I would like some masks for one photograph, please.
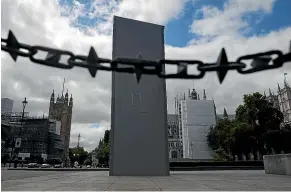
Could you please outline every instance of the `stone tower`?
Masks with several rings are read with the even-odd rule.
[[[291,89],[286,80],[285,78],[283,88],[280,88],[279,83],[278,86],[278,101],[280,109],[284,116],[284,123],[290,125],[291,123]]]
[[[69,155],[68,157],[70,138],[71,128],[72,110],[73,106],[73,102],[72,93],[70,99],[69,96],[68,89],[64,96],[64,87],[65,81],[64,79],[62,94],[55,99],[55,95],[54,90],[51,96],[50,100],[49,113],[49,119],[60,121],[61,123],[60,135],[64,143],[64,154],[63,159],[68,162]]]
[[[284,85],[282,88],[278,83],[278,88],[277,95],[274,93],[269,89],[269,95],[265,98],[272,103],[273,103],[273,106],[277,108],[283,113],[284,117],[284,124],[291,124],[291,89],[287,82],[286,77],[285,77],[284,81]],[[265,93],[264,94],[265,96]]]

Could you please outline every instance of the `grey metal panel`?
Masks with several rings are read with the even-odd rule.
[[[149,76],[143,75],[139,84],[138,84],[134,75],[130,74],[114,73],[112,75],[112,92],[111,131],[110,162],[110,170],[109,174],[112,176],[164,176],[169,175],[168,140],[167,135],[167,112],[166,89],[165,80],[159,78],[155,76]],[[156,60],[164,58],[164,45],[163,26],[156,25],[114,16],[113,32],[113,58],[121,57],[135,58],[141,52],[143,59]]]
[[[214,104],[212,100],[187,100],[187,119],[189,143],[191,158],[196,159],[212,159],[212,150],[209,148],[206,137],[209,131],[211,125],[215,125],[216,123],[214,107]]]

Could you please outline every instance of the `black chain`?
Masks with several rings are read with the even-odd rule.
[[[91,76],[95,77],[98,70],[107,71],[112,71],[124,73],[135,73],[138,82],[140,81],[142,74],[152,75],[156,75],[161,78],[184,79],[199,79],[203,78],[206,72],[215,71],[217,72],[220,83],[222,83],[226,75],[229,70],[236,70],[241,74],[247,74],[282,67],[284,63],[291,61],[291,42],[290,45],[289,53],[284,54],[279,50],[274,50],[266,52],[241,56],[234,62],[229,62],[224,47],[221,51],[218,60],[214,63],[204,63],[198,60],[168,60],[164,59],[156,61],[150,60],[144,60],[140,54],[135,58],[117,58],[112,60],[98,57],[98,56],[93,47],[91,47],[88,55],[76,55],[69,51],[40,46],[32,46],[18,42],[12,31],[9,31],[8,37],[7,39],[1,38],[1,49],[6,52],[8,52],[15,62],[18,56],[27,57],[33,62],[43,65],[64,69],[71,69],[76,66],[89,69]],[[170,74],[166,74],[164,66],[168,64],[177,66],[177,73]],[[188,66],[196,66],[200,74],[188,74]],[[38,52],[46,52],[47,54],[46,59],[38,59],[35,57]],[[247,65],[242,62],[247,60],[252,61],[250,69],[246,69]],[[63,63],[60,61],[62,56],[69,56],[68,62]],[[274,58],[271,56],[277,56]]]

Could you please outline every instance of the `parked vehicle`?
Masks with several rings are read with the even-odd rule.
[[[63,167],[62,164],[56,164],[55,163],[54,168],[62,168]]]
[[[35,168],[39,167],[37,163],[29,163],[28,166],[28,168]]]
[[[57,158],[53,158],[48,160],[47,159],[47,163],[55,168],[62,168],[63,167],[63,163],[61,159]]]
[[[44,164],[43,165],[42,163],[41,168],[50,168],[50,165],[46,163]]]

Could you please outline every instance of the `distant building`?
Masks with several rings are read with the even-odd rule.
[[[68,89],[64,96],[64,83],[63,85],[63,90],[61,96],[58,95],[57,99],[55,101],[55,97],[54,90],[51,96],[50,100],[49,113],[49,119],[56,120],[61,122],[60,133],[60,135],[64,143],[64,151],[65,149],[64,155],[62,159],[69,163],[69,145],[70,141],[71,125],[72,116],[73,102],[72,93],[70,98],[69,99]]]
[[[28,118],[29,116],[29,112],[5,112],[7,113],[3,113],[1,114],[1,118],[2,122],[4,119],[4,121],[13,122],[19,122],[22,118],[22,114],[24,118]]]
[[[168,134],[169,152],[169,156],[170,160],[173,159],[178,159],[183,158],[183,147],[181,141],[180,143],[179,134],[179,126],[178,115],[176,114],[168,114]]]
[[[6,138],[8,143],[11,143],[11,141],[16,141],[17,138],[21,138],[20,146],[18,146],[12,142],[12,145],[6,146],[9,148],[15,148],[19,156],[23,158],[28,157],[31,159],[43,157],[45,159],[56,158],[60,158],[63,153],[63,144],[62,140],[60,136],[54,132],[51,132],[50,127],[57,122],[51,121],[47,118],[34,118],[28,117],[30,118],[25,118],[22,122],[20,121],[16,122],[16,121],[10,123],[11,134],[10,138]]]
[[[12,112],[13,108],[13,105],[14,101],[8,98],[1,98],[1,114],[5,113],[9,113]]]
[[[284,83],[284,87],[283,85],[282,89],[278,83],[277,92],[277,94],[276,94],[269,89],[269,94],[270,95],[266,96],[265,92],[264,94],[266,97],[266,99],[272,103],[273,103],[274,107],[278,108],[283,114],[284,116],[284,124],[288,124],[291,125],[291,89],[285,78]]]
[[[179,122],[179,126],[180,140],[183,147],[183,158],[196,160],[199,161],[207,161],[212,159],[212,151],[209,147],[207,141],[207,135],[211,126],[216,126],[216,112],[214,102],[213,100],[207,100],[205,90],[203,90],[203,96],[201,101],[200,96],[193,88],[192,92],[189,91],[187,98],[185,94],[178,97],[176,97],[175,105],[176,107],[176,112],[178,116]]]

